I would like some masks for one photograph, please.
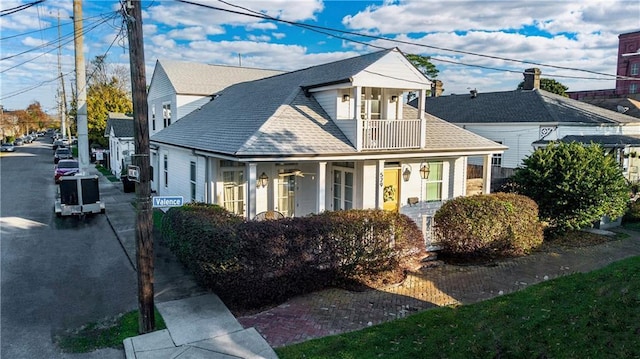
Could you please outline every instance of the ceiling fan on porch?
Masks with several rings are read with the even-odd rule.
[[[277,174],[281,177],[291,176],[304,177],[306,176],[304,175],[315,175],[315,173],[303,172],[302,170],[296,169],[291,169]]]

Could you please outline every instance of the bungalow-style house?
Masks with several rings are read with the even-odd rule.
[[[472,89],[470,94],[433,97],[426,98],[426,112],[479,135],[509,147],[503,154],[496,153],[491,161],[494,178],[508,177],[536,147],[569,136],[583,136],[640,135],[640,119],[545,91],[540,89],[540,69],[535,68],[524,71],[524,90],[483,93]],[[625,169],[629,167],[621,162]],[[415,100],[412,105],[417,106]]]
[[[397,48],[373,53],[230,86],[220,91],[215,99],[152,136],[150,142],[159,159],[152,164],[158,194],[181,196],[187,201],[214,203],[248,219],[260,218],[265,211],[289,217],[302,216],[327,210],[362,209],[383,209],[407,214],[419,222],[447,199],[465,195],[472,190],[488,192],[491,158],[504,151],[506,147],[424,113],[424,99],[414,108],[401,101],[408,92],[417,92],[422,100],[432,84]],[[471,189],[467,179],[467,162],[469,157],[478,157],[486,164],[479,187]]]
[[[109,146],[109,167],[112,174],[119,176],[123,168],[131,163],[131,154],[135,153],[134,132],[134,122],[132,117],[122,113],[109,112],[107,122],[105,129],[104,136],[108,138]]]
[[[151,80],[147,98],[148,104],[149,127],[151,135],[174,123],[182,117],[212,100],[220,91],[229,86],[236,83],[254,80],[283,73],[281,71],[207,64],[169,60],[157,60]]]

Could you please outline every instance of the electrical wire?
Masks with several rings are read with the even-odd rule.
[[[590,70],[556,65],[546,64],[539,62],[513,59],[499,56],[478,53],[441,47],[378,36],[350,31],[336,29],[317,25],[303,24],[296,22],[272,17],[238,5],[231,4],[222,0],[217,0],[229,6],[241,9],[250,13],[192,2],[187,0],[175,0],[183,3],[215,10],[268,20],[285,23],[290,25],[303,27],[310,30],[319,29],[326,31],[333,31],[344,34],[363,37],[378,40],[382,40],[401,44],[414,46],[455,53],[505,61],[558,69],[583,72],[618,79],[637,79],[624,76],[608,74]],[[491,69],[497,71],[515,72],[517,71],[485,67],[478,65],[451,62],[458,65]],[[601,78],[584,78],[587,79],[596,79],[601,80]],[[376,45],[366,44],[366,45],[376,47]],[[346,39],[349,41],[356,41],[351,39]],[[561,77],[559,74],[555,77]],[[516,72],[522,73],[520,70]]]
[[[0,17],[2,17],[10,15],[27,9],[31,7],[40,3],[44,2],[44,0],[39,0],[34,2],[20,5],[13,8],[8,9],[0,10]]]
[[[53,26],[46,27],[42,29],[34,30],[17,34],[7,36],[3,37],[0,37],[0,41],[3,41],[22,36],[30,35],[31,34],[42,31],[49,30],[56,28],[57,28],[57,25],[51,25]],[[103,18],[106,16],[112,16],[114,12],[112,11],[113,12],[103,13],[85,18],[84,19],[84,20],[88,20],[93,19],[98,17]],[[71,24],[73,24],[73,21],[70,22],[62,23],[61,26],[65,26]]]

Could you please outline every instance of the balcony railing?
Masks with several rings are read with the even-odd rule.
[[[416,119],[406,120],[363,120],[362,125],[362,150],[369,150],[394,149],[400,149],[419,148],[421,144],[421,134],[421,119]]]

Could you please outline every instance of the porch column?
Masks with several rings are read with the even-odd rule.
[[[385,161],[380,159],[377,163],[376,168],[377,175],[375,181],[376,209],[382,209],[384,202],[383,196],[384,176]]]
[[[356,144],[355,142],[356,151],[358,152],[362,151],[363,139],[363,120],[360,115],[361,108],[362,104],[361,94],[362,90],[362,87],[358,86],[353,89],[352,96],[354,100],[354,104],[353,117],[356,122]]]
[[[418,99],[419,97],[418,106],[418,111],[420,122],[420,148],[426,148],[426,120],[425,116],[426,102],[426,90],[421,88],[418,92]]]
[[[316,209],[316,213],[320,213],[325,211],[326,203],[326,172],[327,162],[319,162],[317,166],[317,190]]]
[[[217,183],[218,167],[218,162],[216,159],[208,157],[206,167],[206,202],[210,204],[218,204],[216,187]]]
[[[246,203],[246,219],[253,219],[256,214],[256,189],[257,181],[256,183],[257,175],[257,164],[252,162],[246,164],[247,180],[247,195],[245,203]]]
[[[493,156],[494,155],[490,154],[485,156],[483,166],[483,193],[488,194],[490,193],[491,187],[491,178],[492,174],[491,173],[492,168],[491,160]]]

